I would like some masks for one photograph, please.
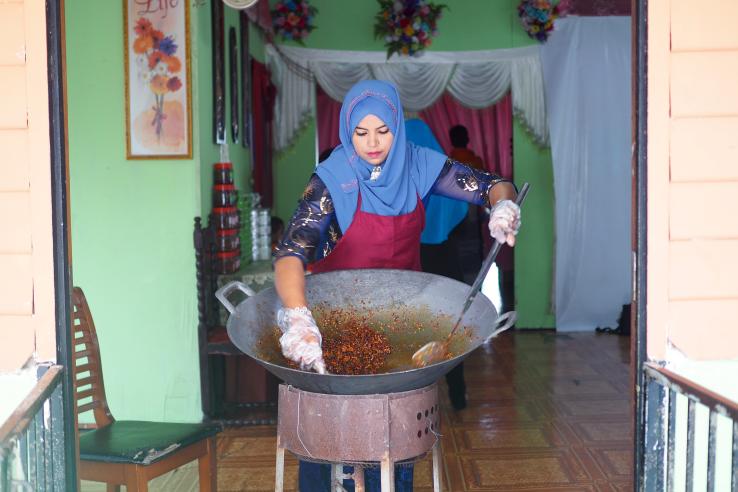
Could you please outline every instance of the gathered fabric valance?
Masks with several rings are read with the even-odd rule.
[[[478,109],[493,105],[509,91],[512,95],[513,110],[523,121],[539,145],[548,145],[548,136],[542,71],[538,46],[507,49],[478,51],[426,52],[420,57],[410,59],[396,56],[387,61],[384,51],[357,51],[323,50],[285,46],[279,46],[279,53],[273,45],[266,45],[266,56],[277,91],[275,109],[274,146],[278,151],[290,145],[306,121],[315,116],[315,81],[333,99],[341,101],[352,86],[360,80],[373,78],[391,81],[398,87],[403,105],[408,111],[420,111],[430,107],[446,90],[464,106]]]

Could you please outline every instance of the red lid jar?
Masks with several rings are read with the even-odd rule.
[[[240,242],[239,229],[218,229],[216,232],[216,242],[215,240],[216,250],[221,252],[238,250],[240,247]]]
[[[223,274],[236,273],[240,267],[240,249],[235,251],[215,252],[215,263],[214,268],[216,273]]]
[[[222,163],[217,163],[213,165],[213,180],[214,184],[233,184],[234,180],[233,175],[233,168],[232,163],[228,162]]]
[[[238,229],[240,226],[240,215],[238,209],[235,207],[214,207],[212,210],[211,221],[217,229]]]
[[[238,199],[238,193],[233,184],[217,184],[213,186],[213,207],[235,207]]]

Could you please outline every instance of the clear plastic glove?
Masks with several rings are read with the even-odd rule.
[[[506,243],[512,247],[515,243],[515,238],[521,225],[520,212],[520,208],[517,204],[510,200],[501,200],[495,204],[491,210],[489,224],[490,233],[493,238],[501,243]]]
[[[301,369],[309,371],[314,370],[321,374],[325,374],[326,370],[321,347],[322,341],[322,336],[310,311],[306,306],[296,308],[283,308],[278,311],[277,322],[283,334],[280,338],[280,344],[284,357],[299,363]]]

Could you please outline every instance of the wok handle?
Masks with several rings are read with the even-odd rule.
[[[485,339],[484,344],[489,343],[491,339],[510,328],[514,325],[517,319],[517,311],[508,311],[497,318],[495,322],[496,327],[490,335]]]
[[[215,296],[228,311],[232,315],[236,308],[227,298],[233,291],[237,289],[244,293],[248,297],[256,295],[256,293],[249,287],[240,281],[234,280],[221,287],[215,292]]]

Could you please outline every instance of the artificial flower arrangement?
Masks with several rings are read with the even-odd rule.
[[[442,12],[448,6],[439,4],[434,4],[424,0],[377,0],[380,5],[380,10],[375,18],[375,37],[384,39],[387,50],[387,59],[395,53],[410,56],[417,56],[430,45],[433,37],[437,35],[437,22],[441,18]]]
[[[565,16],[568,6],[568,0],[561,0],[555,7],[550,0],[522,0],[518,7],[518,14],[524,29],[530,37],[542,43],[546,42],[550,34],[554,27],[554,20],[561,17]]]
[[[152,24],[148,19],[141,17],[136,23],[134,30],[136,37],[133,43],[133,50],[136,54],[136,63],[139,80],[148,85],[154,96],[154,117],[151,123],[155,130],[157,137],[161,139],[163,122],[166,118],[164,111],[164,98],[167,93],[178,91],[182,86],[182,80],[176,74],[182,70],[182,62],[176,54],[178,47],[173,36],[165,36],[163,32],[154,28]]]
[[[274,30],[276,34],[280,35],[283,39],[296,41],[300,44],[304,44],[304,40],[315,27],[313,23],[313,18],[317,13],[317,9],[309,4],[308,0],[281,0],[275,4],[271,13]]]

